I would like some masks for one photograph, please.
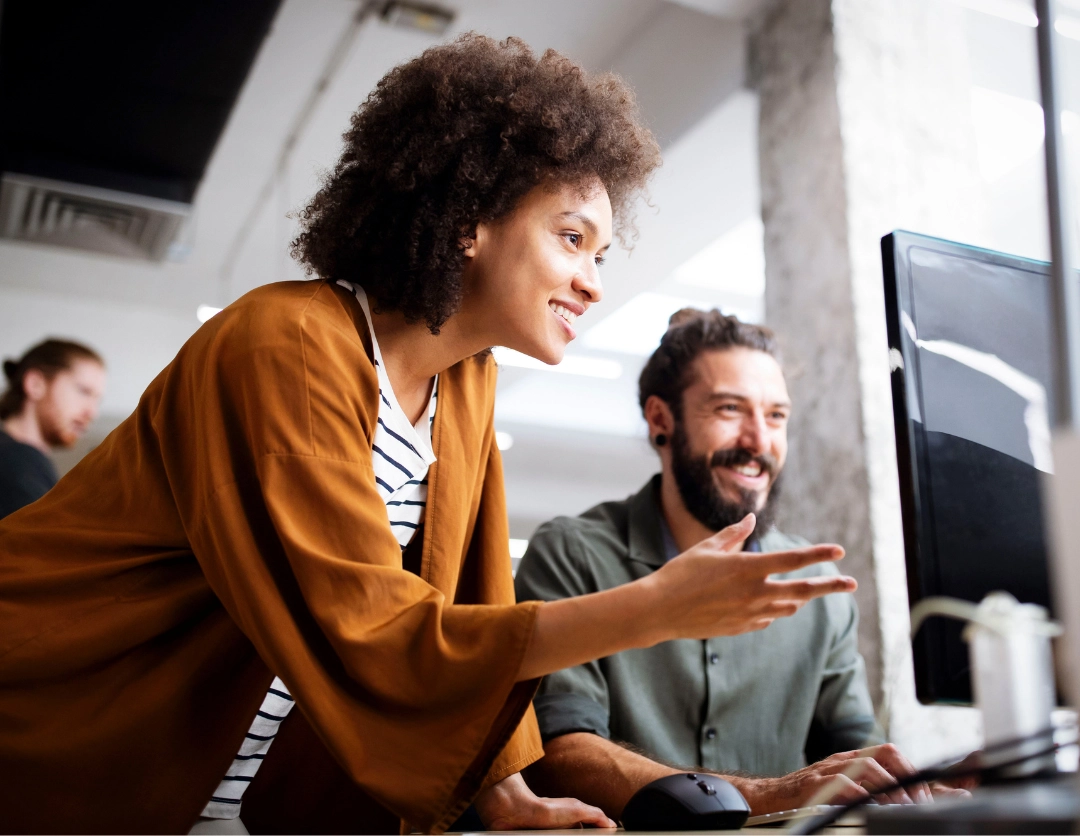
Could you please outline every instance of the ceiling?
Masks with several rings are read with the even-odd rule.
[[[541,520],[635,491],[655,467],[636,408],[635,382],[649,339],[670,308],[683,302],[718,305],[760,318],[762,282],[756,140],[756,98],[744,85],[746,20],[762,13],[771,0],[545,0],[446,0],[458,12],[447,37],[472,29],[498,37],[519,35],[536,49],[556,48],[593,70],[616,70],[635,87],[644,116],[662,143],[665,160],[638,212],[639,237],[631,251],[613,251],[603,271],[605,301],[583,318],[569,355],[617,362],[618,377],[603,379],[505,366],[500,373],[497,427],[514,439],[504,456],[512,532],[524,538]],[[132,410],[145,386],[199,325],[194,313],[200,305],[223,306],[253,286],[303,276],[286,251],[297,226],[289,216],[317,189],[321,173],[334,164],[348,118],[386,70],[437,42],[430,34],[388,25],[372,14],[358,22],[361,0],[283,0],[203,173],[176,260],[157,264],[0,240],[0,354],[10,357],[48,334],[76,337],[102,350],[112,374],[95,440]],[[1016,49],[1016,26],[972,11],[972,63],[974,83],[1029,98],[1030,57]],[[1029,187],[1020,197],[1001,192],[1000,204],[1015,207],[1015,219],[1000,213],[1002,235],[1014,234],[1018,248],[1037,238]],[[1000,181],[999,190],[1012,189],[1010,177],[1034,177],[1020,167]],[[628,345],[626,334],[644,337]]]
[[[148,4],[139,0],[115,0],[99,4],[49,2],[45,0],[8,0],[2,7],[0,27],[0,112],[7,114],[0,128],[0,167],[3,171],[71,181],[189,204],[279,5],[279,0],[247,0],[243,3],[191,0],[176,4]]]
[[[185,259],[156,264],[13,242],[0,242],[0,308],[19,313],[8,318],[0,311],[0,351],[13,355],[48,332],[83,338],[103,351],[112,373],[97,437],[130,412],[148,382],[198,326],[195,309],[202,304],[220,306],[264,282],[302,277],[286,250],[296,225],[288,216],[316,190],[321,173],[334,163],[348,118],[386,70],[436,42],[432,35],[386,24],[373,14],[357,24],[358,0],[284,0],[256,58],[198,187],[191,222],[181,236]],[[745,59],[742,18],[760,2],[717,3],[706,9],[659,0],[551,0],[543,4],[497,0],[459,0],[448,4],[458,12],[448,36],[473,29],[496,37],[521,36],[536,49],[556,48],[593,70],[615,70],[635,85],[643,113],[665,148],[665,164],[640,215],[641,237],[632,253],[614,254],[604,272],[609,311],[644,289],[656,287],[675,266],[757,210],[753,97],[742,91]],[[507,395],[506,427],[515,444],[504,453],[514,532],[526,537],[536,523],[552,514],[579,511],[601,498],[629,493],[651,472],[654,459],[637,437],[632,391],[638,358],[593,350],[592,355],[618,357],[625,373],[605,390],[588,379],[505,368],[499,386]],[[530,387],[551,403],[551,380],[567,415],[574,415],[575,392],[592,392],[594,412],[610,414],[613,422],[594,431],[562,426],[552,417],[529,414]],[[553,448],[580,464],[576,490],[567,490],[564,469],[554,465]],[[707,171],[695,171],[704,155]]]

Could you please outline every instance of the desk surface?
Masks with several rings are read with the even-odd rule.
[[[761,834],[765,836],[769,834],[782,834],[786,828],[776,825],[750,827],[739,830],[699,831],[671,831],[641,832],[643,836],[718,836],[722,834]],[[587,831],[580,829],[546,830],[532,830],[526,832],[532,836],[583,836],[583,832],[599,834],[622,834],[626,832],[622,829],[591,829]],[[823,828],[819,833],[828,834],[843,834],[843,836],[861,836],[865,831],[863,827],[844,826]],[[460,836],[518,836],[527,831],[484,831],[475,833],[465,832]]]
[[[1068,774],[1056,778],[985,786],[975,790],[971,798],[942,800],[933,804],[911,805],[889,805],[883,808],[865,808],[872,818],[871,827],[880,833],[940,833],[944,832],[977,833],[1029,832],[1048,833],[1080,833],[1080,776]],[[667,832],[672,836],[710,836],[723,833],[762,834],[783,834],[790,822],[779,825],[748,827],[741,830],[680,832]],[[868,832],[865,826],[834,826],[823,829],[822,833],[855,836]],[[530,831],[538,836],[561,834],[583,835],[581,829],[569,830]],[[598,830],[596,834],[621,834],[622,829]],[[469,836],[488,836],[478,833]]]

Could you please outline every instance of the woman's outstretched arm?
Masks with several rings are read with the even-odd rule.
[[[856,580],[842,575],[788,580],[773,580],[770,575],[792,571],[815,563],[839,560],[845,552],[838,545],[818,545],[790,551],[763,554],[737,551],[754,529],[755,517],[750,516],[694,546],[647,577],[605,591],[545,603],[539,610],[531,640],[519,673],[519,680],[527,680],[632,648],[647,647],[663,641],[682,638],[702,639],[720,635],[735,635],[764,628],[775,619],[792,615],[806,602],[830,593],[855,591]]]

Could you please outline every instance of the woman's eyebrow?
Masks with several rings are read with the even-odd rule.
[[[562,218],[571,218],[580,221],[588,230],[592,235],[597,235],[599,231],[598,227],[595,222],[582,213],[574,211],[560,213],[557,217]]]

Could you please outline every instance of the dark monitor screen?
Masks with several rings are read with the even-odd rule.
[[[882,239],[893,398],[910,604],[938,594],[977,602],[994,590],[1008,591],[1021,601],[1051,608],[1048,563],[1040,498],[1040,481],[1050,469],[1050,429],[1053,404],[1049,318],[1049,265],[905,232],[895,232]],[[968,647],[961,637],[960,622],[931,618],[920,631],[913,646],[917,695],[923,702],[971,702]]]

